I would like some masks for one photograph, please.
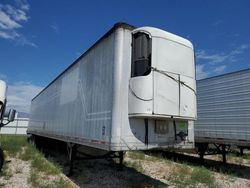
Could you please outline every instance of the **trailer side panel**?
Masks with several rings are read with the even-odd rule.
[[[98,147],[102,149],[106,149],[109,147],[112,117],[113,82],[114,50],[115,35],[112,33],[96,45],[59,77],[36,97],[33,99],[31,107],[31,118],[29,124],[28,133],[69,141],[86,145]],[[99,146],[101,142],[103,146]]]
[[[210,78],[197,81],[197,89],[198,119],[195,123],[195,142],[220,143],[226,144],[245,145],[250,145],[250,69],[245,70],[220,76]]]

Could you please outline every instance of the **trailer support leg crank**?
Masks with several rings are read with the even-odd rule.
[[[69,158],[70,165],[69,170],[67,175],[70,176],[73,174],[74,161],[76,157],[76,145],[71,143],[67,143],[67,146]]]
[[[145,145],[149,146],[148,145],[148,119],[144,119],[145,127]]]
[[[208,144],[206,143],[199,143],[198,145],[197,143],[199,157],[200,159],[200,163],[203,164],[204,162],[204,158],[205,152],[206,152],[208,148]]]
[[[226,164],[226,145],[222,145],[222,159],[224,164]]]
[[[201,151],[199,157],[200,155],[200,163],[203,164],[204,162],[204,155],[205,151],[203,150]]]
[[[244,148],[242,147],[240,147],[240,156],[243,156],[244,153],[243,152]]]
[[[124,152],[122,151],[120,151],[119,154],[119,170],[122,170],[123,168]]]

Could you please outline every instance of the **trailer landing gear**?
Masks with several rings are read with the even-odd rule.
[[[200,163],[203,164],[204,162],[204,157],[205,153],[208,149],[208,144],[203,143],[205,144],[199,144],[201,143],[197,144],[198,150],[198,154],[200,158]]]
[[[121,151],[119,153],[119,170],[123,170],[123,163],[124,157],[124,153],[125,152]]]
[[[123,164],[124,156],[125,152],[123,151],[116,152],[112,151],[107,153],[108,154],[94,156],[87,154],[77,150],[77,144],[69,143],[67,143],[67,148],[69,160],[69,169],[67,173],[67,176],[71,176],[73,175],[74,163],[75,159],[80,160],[85,160],[102,159],[111,159],[118,158],[119,160],[119,164],[118,168],[119,170],[123,170]]]
[[[239,147],[240,151],[240,156],[243,156],[244,152],[243,153],[244,147]]]
[[[222,145],[221,147],[222,157],[223,164],[226,164],[226,145]]]
[[[76,157],[76,149],[77,149],[75,144],[69,143],[67,143],[67,148],[70,166],[69,165],[69,170],[67,174],[67,176],[72,176],[73,173],[74,161]]]
[[[229,145],[221,144],[213,144],[214,146],[213,148],[209,148],[209,144],[207,143],[197,143],[196,147],[198,147],[198,155],[200,156],[200,160],[202,164],[204,161],[204,156],[207,155],[221,154],[222,156],[222,160],[223,164],[226,164],[226,154],[230,148],[230,146]]]
[[[4,154],[2,149],[0,147],[0,171],[1,171],[4,161]]]

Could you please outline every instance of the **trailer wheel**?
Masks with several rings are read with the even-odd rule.
[[[4,154],[2,149],[0,147],[0,170],[1,172],[4,161]]]

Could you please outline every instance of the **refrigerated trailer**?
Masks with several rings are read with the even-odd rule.
[[[223,155],[223,162],[226,162],[226,149],[232,146],[239,146],[242,154],[244,146],[250,148],[250,69],[243,70],[222,75],[204,79],[197,81],[197,110],[198,118],[195,124],[195,142],[202,159],[205,154],[222,153]],[[210,153],[211,145],[215,145],[215,150],[212,149]]]
[[[123,23],[117,23],[102,37],[35,97],[31,101],[31,113],[27,133],[37,137],[46,137],[67,142],[69,146],[75,145],[96,148],[101,150],[122,152],[128,150],[144,150],[174,147],[181,148],[194,148],[193,123],[196,117],[196,96],[195,63],[193,45],[188,40],[157,28],[149,27],[136,27]]]

